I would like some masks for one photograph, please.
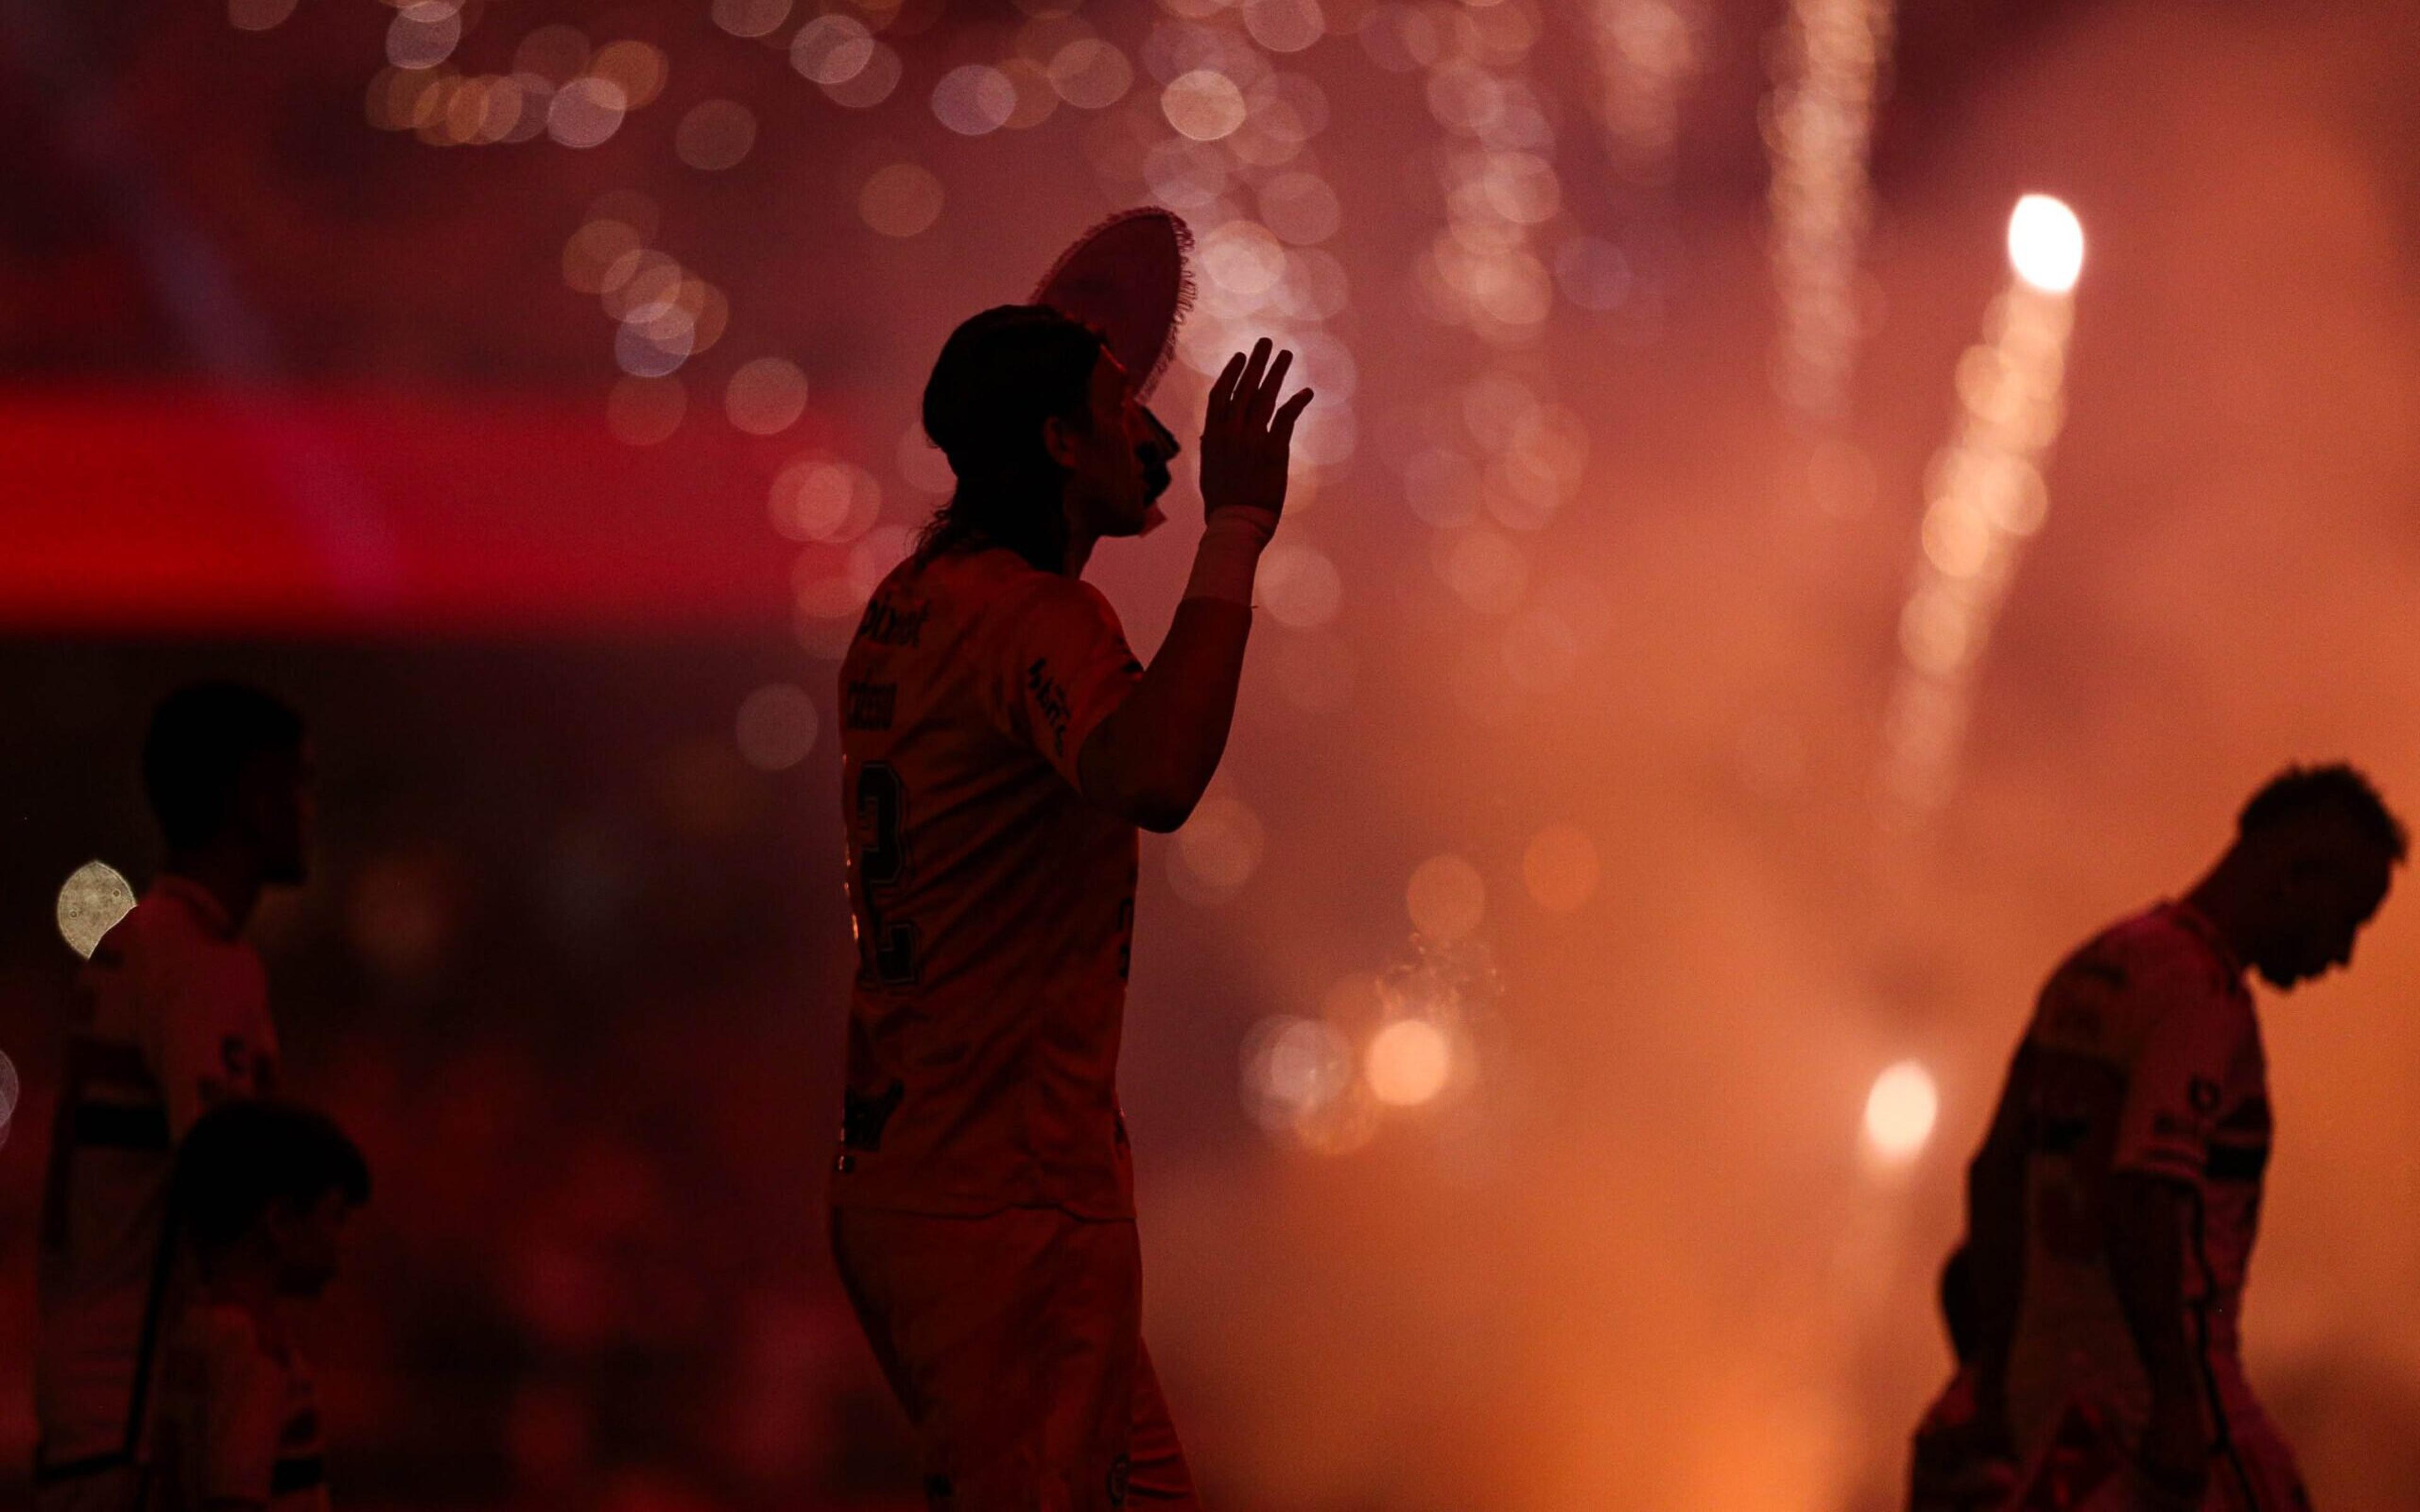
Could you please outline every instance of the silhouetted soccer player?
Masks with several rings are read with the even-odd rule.
[[[359,1149],[332,1120],[312,1110],[274,1101],[239,1101],[203,1115],[179,1147],[171,1196],[172,1225],[194,1266],[196,1283],[166,1337],[152,1429],[146,1512],[324,1512],[329,1504],[320,1419],[312,1377],[288,1333],[290,1304],[318,1297],[337,1273],[340,1234],[349,1214],[369,1199],[370,1177]]]
[[[275,1088],[277,1050],[259,958],[239,935],[264,886],[302,881],[309,813],[304,726],[292,709],[258,689],[216,682],[173,692],[155,710],[141,756],[145,790],[167,845],[163,870],[140,902],[101,940],[79,978],[39,1236],[36,1500],[40,1512],[121,1512],[134,1504],[148,1376],[175,1282],[163,1225],[173,1145],[211,1103]]]
[[[1106,598],[1079,577],[1097,541],[1140,533],[1176,448],[1095,332],[1041,306],[1001,306],[968,320],[946,343],[923,395],[923,424],[958,479],[915,552],[874,594],[842,668],[844,799],[849,825],[848,877],[861,961],[850,1011],[845,1121],[830,1190],[835,1258],[863,1327],[913,1427],[930,1504],[957,1512],[1194,1504],[1190,1477],[1140,1335],[1140,1279],[1127,1140],[1114,1092],[1137,878],[1137,825],[1166,831],[1183,823],[1215,773],[1228,733],[1249,635],[1254,567],[1284,504],[1290,434],[1311,393],[1277,403],[1291,354],[1238,353],[1213,386],[1202,440],[1201,483],[1208,517],[1184,599],[1153,665],[1140,667]]]
[[[1971,1392],[1971,1412],[1935,1412],[1917,1437],[1918,1491],[1927,1467],[2057,1461],[2022,1493],[2026,1508],[2088,1493],[2087,1506],[2166,1512],[2294,1512],[2308,1505],[2290,1454],[2257,1405],[2239,1363],[2240,1308],[2272,1138],[2265,1061],[2246,969],[2283,990],[2350,962],[2356,934],[2381,906],[2408,843],[2402,827],[2354,769],[2334,765],[2283,772],[2245,805],[2233,844],[2189,894],[2115,925],[2063,963],[2042,991],[1969,1180],[1968,1288],[1973,1309],[1973,1356],[1944,1400]],[[2106,1443],[2106,1480],[2094,1490],[2096,1446]]]

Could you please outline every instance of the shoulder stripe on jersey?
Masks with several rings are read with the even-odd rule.
[[[305,1457],[280,1458],[273,1466],[271,1489],[273,1496],[282,1496],[323,1486],[326,1481],[325,1462],[323,1456],[313,1455]]]
[[[121,1105],[86,1103],[74,1108],[70,1125],[70,1139],[80,1148],[165,1153],[172,1144],[165,1109],[158,1105]]]

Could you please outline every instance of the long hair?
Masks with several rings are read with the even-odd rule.
[[[1004,305],[986,310],[958,326],[943,347],[923,395],[922,417],[926,434],[945,455],[957,480],[954,493],[924,526],[915,554],[923,561],[951,551],[998,546],[1012,550],[1041,571],[1062,571],[1067,548],[1067,529],[1062,502],[1066,472],[1049,455],[1043,440],[1044,422],[1052,418],[1081,426],[1090,423],[1089,384],[1105,343],[1092,329],[1043,305]]]

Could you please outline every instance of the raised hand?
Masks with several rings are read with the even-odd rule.
[[[1314,393],[1305,388],[1279,406],[1278,397],[1294,356],[1289,349],[1272,353],[1273,342],[1263,337],[1249,353],[1236,352],[1211,386],[1201,441],[1200,463],[1201,488],[1208,515],[1233,508],[1265,511],[1272,517],[1281,514],[1287,487],[1291,439],[1297,420]]]

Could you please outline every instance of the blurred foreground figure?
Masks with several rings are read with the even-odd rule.
[[[142,900],[100,941],[79,980],[46,1180],[38,1278],[36,1499],[40,1512],[122,1512],[135,1504],[149,1383],[162,1327],[173,1319],[179,1280],[164,1221],[174,1144],[213,1103],[273,1090],[278,1052],[259,958],[239,935],[265,886],[302,881],[309,814],[305,742],[301,717],[269,694],[232,684],[207,684],[170,694],[154,712],[142,756],[144,788],[167,846],[163,871]]]
[[[2241,1305],[2272,1139],[2264,1056],[2246,970],[2285,990],[2350,962],[2356,934],[2377,911],[2407,847],[2404,830],[2358,772],[2339,765],[2286,771],[2254,796],[2240,815],[2236,841],[2189,894],[2115,925],[2064,962],[2042,990],[1986,1139],[1969,1170],[1969,1231],[1961,1266],[1944,1279],[1954,1338],[1963,1311],[1973,1333],[1958,1376],[1916,1432],[1912,1504],[1923,1512],[2008,1507],[2024,1512],[2297,1512],[2309,1506],[2291,1456],[2255,1399],[2239,1362]]]
[[[842,668],[844,801],[850,831],[848,878],[861,960],[851,1005],[844,1126],[830,1190],[835,1258],[861,1321],[915,1431],[929,1504],[960,1512],[1193,1505],[1191,1480],[1140,1335],[1140,1286],[1129,1151],[1114,1091],[1137,882],[1137,825],[1166,832],[1183,824],[1214,775],[1229,732],[1249,628],[1254,571],[1284,504],[1290,437],[1310,393],[1277,403],[1291,354],[1238,353],[1211,389],[1200,471],[1208,517],[1186,594],[1154,664],[1140,667],[1106,598],[1079,578],[1096,542],[1143,532],[1177,449],[1098,333],[1045,307],[999,307],[967,321],[947,342],[923,395],[923,424],[958,480],[913,554],[874,594]]]
[[[196,1284],[166,1341],[153,1432],[146,1512],[324,1512],[329,1504],[319,1416],[311,1375],[289,1336],[287,1309],[294,1301],[317,1298],[337,1273],[339,1233],[351,1211],[367,1201],[371,1179],[358,1148],[333,1122],[316,1112],[281,1103],[248,1101],[225,1104],[202,1117],[180,1146],[172,1191],[171,1218],[194,1268]]]

